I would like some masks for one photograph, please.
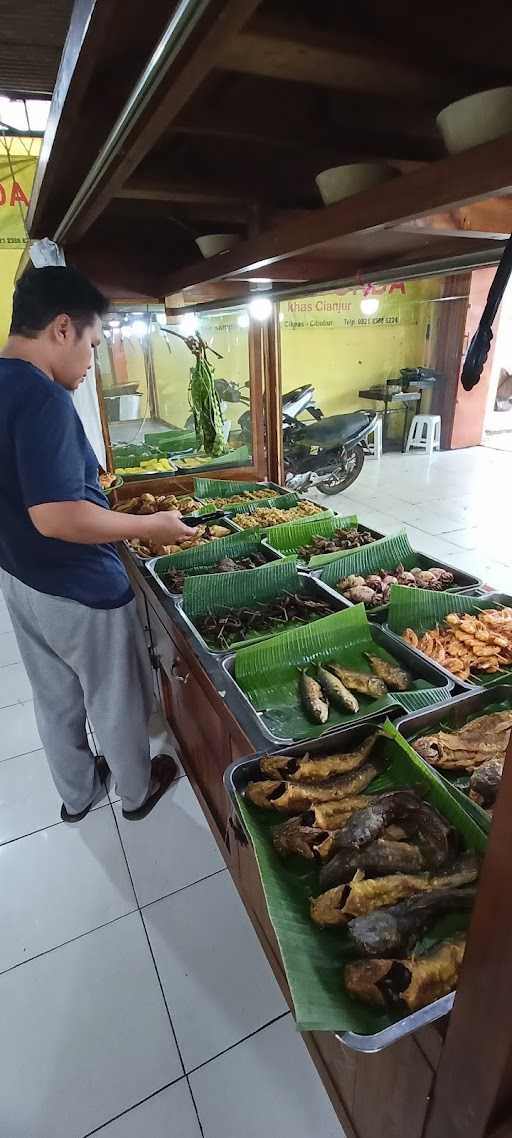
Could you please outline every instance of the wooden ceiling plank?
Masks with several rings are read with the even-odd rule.
[[[475,239],[484,238],[497,241],[506,241],[512,232],[512,200],[505,198],[491,198],[486,201],[482,201],[453,210],[449,212],[417,218],[395,228],[403,232],[418,232],[466,237]]]
[[[250,195],[246,196],[234,194],[227,186],[212,186],[210,182],[195,183],[191,181],[172,178],[169,183],[164,184],[146,180],[135,180],[116,192],[115,197],[119,199],[127,199],[153,201],[227,206],[231,205],[235,208],[249,207],[252,199]]]
[[[122,144],[115,150],[110,161],[106,164],[93,193],[86,201],[83,207],[73,215],[73,206],[70,211],[70,221],[65,236],[75,241],[85,233],[174,120],[218,62],[222,51],[258,7],[260,0],[219,0],[209,6],[205,16],[196,27],[192,36],[195,45],[192,54],[187,40],[187,51],[181,53],[162,81],[158,85],[148,109],[144,113],[143,124],[137,119]]]
[[[254,241],[242,242],[228,254],[210,260],[208,264],[195,265],[186,270],[173,273],[167,281],[167,287],[179,289],[206,279],[220,279],[242,270],[263,270],[266,266],[296,255],[303,254],[346,234],[376,231],[381,228],[404,224],[418,216],[441,212],[489,197],[512,194],[512,133],[459,155],[446,158],[319,211],[312,211],[307,225],[300,221],[293,221],[264,233]]]
[[[340,91],[379,95],[416,96],[421,103],[435,103],[446,96],[446,101],[459,90],[451,76],[441,76],[421,65],[412,65],[404,58],[394,58],[387,47],[367,39],[357,39],[352,36],[334,36],[331,30],[322,33],[317,24],[296,20],[292,22],[284,21],[277,16],[270,17],[261,15],[251,22],[250,29],[245,29],[225,47],[220,63],[225,69],[244,74],[260,75],[333,88]]]
[[[30,233],[37,231],[38,220],[51,191],[51,183],[58,174],[58,169],[53,170],[53,163],[57,164],[57,154],[53,149],[65,102],[73,101],[77,103],[83,93],[94,66],[94,53],[89,50],[84,50],[88,33],[95,35],[102,34],[105,29],[106,11],[107,5],[96,4],[94,0],[76,0],[74,6],[57,76],[47,125],[35,177],[27,219],[27,228]],[[49,165],[50,153],[52,157],[52,178],[48,178],[47,184],[43,187]]]

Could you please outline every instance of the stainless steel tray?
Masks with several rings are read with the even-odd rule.
[[[434,565],[453,573],[458,580],[454,585],[442,592],[450,594],[479,595],[478,591],[482,583],[480,579],[472,576],[448,564],[420,552],[414,551],[418,559],[418,568],[428,569]],[[384,622],[389,608],[390,603],[366,610],[367,618],[380,623]],[[323,569],[319,568],[311,571],[322,580]],[[323,582],[327,589],[336,592],[332,587]],[[354,602],[348,601],[351,606]]]
[[[272,754],[277,750],[284,755],[301,757],[306,754],[313,756],[329,753],[338,746],[346,748],[357,747],[376,724],[365,723],[352,728],[334,730],[330,736],[317,738],[308,742],[304,741],[285,748],[275,747],[235,761],[224,771],[224,786],[238,824],[247,842],[251,843],[237,805],[238,799],[243,793],[247,784],[259,775],[259,761],[263,754]],[[382,1030],[368,1036],[353,1032],[333,1033],[336,1039],[348,1049],[368,1053],[374,1053],[380,1051],[448,1014],[452,1009],[455,993],[450,993]]]
[[[158,558],[150,557],[146,558],[139,555],[131,547],[129,541],[125,540],[123,543],[128,549],[131,555],[140,563],[147,567],[149,566],[149,562],[152,562],[158,560]],[[233,533],[238,533],[240,528],[228,517],[223,516],[214,524],[219,524],[228,529]],[[199,524],[204,524],[200,522]]]
[[[431,688],[447,687],[447,696],[453,689],[453,679],[425,656],[412,650],[405,642],[391,634],[375,623],[369,627],[373,641],[381,645],[389,651],[392,656],[414,673],[414,678],[427,680]],[[233,652],[221,658],[221,665],[235,686],[240,697],[244,702],[247,710],[264,736],[277,746],[294,743],[293,738],[274,735],[263,722],[261,715],[254,707],[246,694],[236,681],[235,672],[236,653]],[[330,736],[339,731],[352,731],[357,725],[373,721],[381,721],[387,717],[396,718],[394,708],[389,708],[382,712],[368,713],[355,721],[342,726],[336,725],[327,728],[319,738]],[[397,703],[398,713],[400,715],[400,704]]]
[[[461,694],[444,703],[412,713],[396,721],[397,728],[402,736],[410,742],[420,734],[429,734],[436,730],[440,724],[447,721],[455,728],[462,726],[470,716],[483,714],[490,705],[506,701],[512,709],[512,684],[503,683]],[[443,782],[464,808],[487,833],[491,825],[491,819],[481,807],[470,799],[460,787],[451,782],[441,769],[431,768],[442,778]]]
[[[224,650],[215,650],[208,645],[194,623],[185,610],[183,597],[179,596],[176,603],[184,620],[188,626],[190,633],[201,645],[205,651],[217,657],[222,658],[246,647],[279,634],[277,629],[239,644],[231,646]],[[331,603],[332,612],[341,611],[348,607],[344,599],[324,586],[322,582],[304,574],[300,574],[301,580],[301,586],[305,591],[307,596],[323,599]],[[297,623],[292,627],[300,627]],[[175,594],[172,599],[177,599]],[[268,554],[272,552],[267,549]],[[288,630],[283,628],[282,632]]]
[[[455,685],[455,688],[465,692],[473,692],[481,690],[493,690],[501,683],[507,684],[507,677],[497,679],[493,684],[478,684],[477,682],[463,681],[443,666],[436,663],[438,670]],[[474,597],[475,605],[479,604],[484,608],[490,608],[503,606],[512,607],[512,597],[501,593],[480,593],[475,590]],[[385,623],[383,627],[395,643],[404,642],[399,634],[395,632]],[[422,651],[416,648],[411,648],[412,652],[424,661],[431,660]],[[512,671],[512,664],[509,669]]]
[[[171,597],[174,601],[178,601],[182,599],[182,593],[174,593],[169,590],[160,576],[158,566],[163,561],[168,559],[165,557],[157,557],[146,562],[146,567],[156,581],[159,587],[167,596]],[[272,563],[278,560],[282,560],[282,556],[265,546],[261,540],[255,539],[253,544],[266,559],[268,563]],[[191,568],[191,575],[201,575],[201,566]],[[206,565],[202,568],[207,571],[210,566]]]
[[[358,532],[367,531],[373,536],[376,541],[386,537],[383,533],[374,530],[373,527],[367,526],[358,520],[356,528]],[[267,529],[267,535],[263,540],[268,547],[279,553],[281,557],[294,556],[298,556],[298,554],[284,554],[271,545],[271,538],[272,528]],[[322,567],[320,566],[314,569],[309,569],[309,562],[301,562],[300,567],[305,571],[312,573],[319,574]],[[339,556],[343,556],[344,551],[348,554],[354,552],[354,550],[339,550]],[[333,553],[332,557],[333,561],[338,554]]]

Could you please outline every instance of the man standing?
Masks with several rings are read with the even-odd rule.
[[[176,763],[169,755],[150,759],[147,724],[152,702],[151,671],[129,580],[113,543],[135,537],[160,544],[178,542],[191,534],[176,511],[140,517],[111,511],[98,484],[98,462],[85,434],[70,393],[82,383],[101,335],[101,318],[109,307],[106,298],[77,271],[66,266],[27,270],[15,288],[10,334],[0,359],[0,582],[33,691],[36,720],[51,772],[62,801],[61,818],[70,823],[86,816],[100,788],[102,774],[89,748],[86,730],[87,711],[113,774],[126,818],[137,819],[146,816],[176,776]]]

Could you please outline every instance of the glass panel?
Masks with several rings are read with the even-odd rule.
[[[164,307],[155,305],[137,308],[119,304],[106,317],[97,358],[116,469],[134,474],[198,468],[246,466],[252,462],[248,320],[243,309],[197,317],[190,313],[167,325]],[[206,355],[219,401],[214,421],[214,432],[209,431],[198,446],[189,384],[197,360],[181,337],[200,336],[208,350]],[[204,416],[212,406],[204,383],[195,385],[197,411]],[[169,327],[176,335],[164,331],[164,325]]]

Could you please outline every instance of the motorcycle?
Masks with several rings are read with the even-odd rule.
[[[316,403],[314,386],[305,384],[283,395],[282,403],[285,482],[287,488],[301,492],[315,485],[322,494],[333,495],[347,489],[358,478],[364,463],[365,451],[363,443],[376,426],[377,414],[362,411],[326,417]],[[232,381],[218,380],[220,398],[225,402],[250,402],[238,384]],[[248,410],[242,414],[239,420],[242,442],[251,442],[251,416]],[[306,411],[314,421],[310,423],[302,421],[297,416]]]

